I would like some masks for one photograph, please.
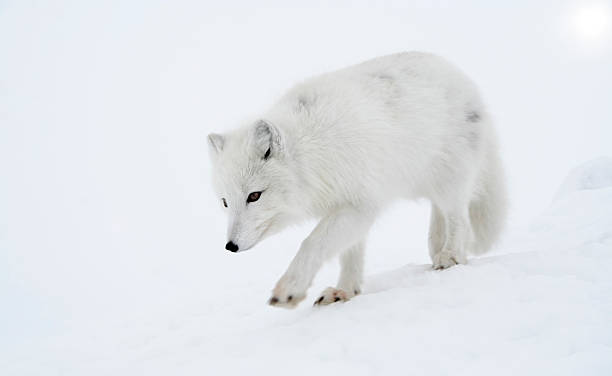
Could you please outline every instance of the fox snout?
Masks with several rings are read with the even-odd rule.
[[[253,247],[258,242],[260,235],[257,231],[256,224],[248,218],[244,221],[239,221],[232,218],[229,225],[226,239],[228,239],[224,249],[234,253],[246,251]],[[241,225],[246,222],[253,226],[247,226]]]
[[[226,251],[227,250],[234,253],[238,251],[239,250],[239,246],[232,241],[228,241],[225,247]]]

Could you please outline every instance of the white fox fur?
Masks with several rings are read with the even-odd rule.
[[[214,186],[220,200],[224,199],[229,217],[228,249],[243,251],[290,224],[309,218],[320,219],[318,225],[302,243],[296,256],[273,290],[270,305],[293,307],[303,300],[315,275],[325,261],[337,255],[341,255],[341,274],[337,287],[327,289],[315,303],[320,304],[349,299],[360,292],[363,273],[364,239],[378,214],[397,199],[429,199],[432,204],[429,240],[429,252],[435,269],[440,269],[466,262],[466,252],[480,253],[489,249],[501,231],[506,212],[505,182],[492,122],[474,84],[459,70],[442,58],[426,53],[410,52],[376,58],[357,65],[309,79],[292,88],[262,117],[226,135],[209,134],[210,152],[214,167]],[[257,201],[246,202],[250,192],[262,192]]]

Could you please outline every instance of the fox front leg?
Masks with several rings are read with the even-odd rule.
[[[363,277],[363,270],[365,241],[362,240],[343,252],[340,257],[340,277],[336,287],[329,287],[324,290],[314,302],[314,306],[332,304],[336,302],[347,301],[361,292],[361,285]]]
[[[270,305],[287,308],[295,308],[306,296],[306,292],[323,263],[334,256],[361,241],[371,225],[375,216],[373,211],[350,207],[339,210],[323,218],[308,237],[303,241],[299,250],[287,270],[277,283],[272,292],[272,296],[269,300]]]

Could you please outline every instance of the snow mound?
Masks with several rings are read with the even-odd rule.
[[[589,244],[604,241],[612,237],[612,158],[599,158],[588,162],[571,171],[560,188],[550,207],[531,223],[527,230],[516,234],[506,242],[512,245],[512,250],[534,250],[538,249],[565,250],[580,249]],[[506,243],[506,251],[510,250]]]
[[[579,166],[572,170],[559,189],[555,197],[555,201],[560,199],[574,192],[584,190],[598,189],[608,187],[612,187],[612,157],[600,157],[600,158],[587,162]]]

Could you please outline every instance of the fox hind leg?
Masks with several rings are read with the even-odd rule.
[[[443,246],[432,255],[433,269],[444,269],[457,264],[463,264],[467,263],[467,251],[466,247],[470,240],[472,232],[468,212],[468,205],[459,204],[441,211],[443,213],[444,233],[445,237]],[[435,247],[439,247],[440,242],[436,242],[436,238],[434,238]]]
[[[446,239],[445,226],[445,220],[443,215],[440,209],[436,205],[432,203],[431,207],[430,222],[428,241],[429,251],[430,256],[433,262],[435,256],[441,251],[444,245]]]

